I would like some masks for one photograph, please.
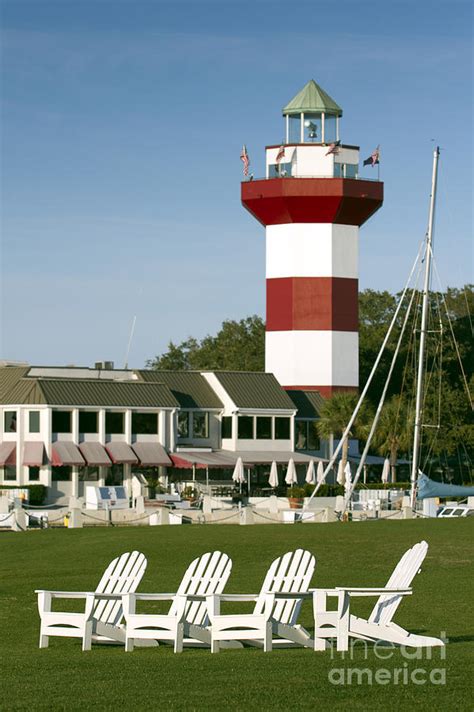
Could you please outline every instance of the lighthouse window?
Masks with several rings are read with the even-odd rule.
[[[324,140],[326,144],[331,143],[337,140],[336,132],[337,134],[336,117],[334,116],[326,115],[324,123]]]
[[[289,163],[273,164],[269,164],[269,178],[277,178],[291,176],[291,171],[292,165],[290,161]]]
[[[334,163],[334,177],[353,178],[358,178],[358,164],[352,164]]]

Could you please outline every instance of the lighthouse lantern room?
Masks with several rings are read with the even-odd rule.
[[[266,227],[266,330],[265,371],[273,372],[281,384],[288,389],[317,390],[325,397],[338,390],[355,390],[358,386],[358,235],[360,226],[383,204],[383,185],[379,180],[362,179],[359,174],[359,146],[343,145],[339,136],[342,108],[312,79],[283,109],[286,141],[282,144],[266,146],[266,179],[243,181],[242,186],[242,204]]]

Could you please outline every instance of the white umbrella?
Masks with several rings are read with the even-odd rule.
[[[312,460],[311,460],[308,466],[306,475],[305,480],[307,483],[312,484],[316,484],[316,478],[314,465],[314,461]]]
[[[319,461],[317,468],[317,481],[318,483],[323,482],[324,468],[322,461]]]
[[[297,477],[295,465],[294,461],[291,457],[288,464],[287,472],[285,477],[285,481],[287,485],[290,485],[297,484]]]
[[[382,476],[381,477],[381,481],[384,483],[388,483],[390,480],[390,462],[388,458],[385,458],[383,466]]]
[[[275,488],[277,488],[279,484],[278,475],[277,465],[275,461],[272,461],[269,479],[268,483],[269,483],[270,487]]]
[[[342,464],[342,460],[340,460],[338,465],[337,474],[336,480],[338,484],[343,485],[344,485],[345,481],[345,475]]]
[[[237,483],[241,483],[245,482],[245,476],[243,462],[241,457],[239,457],[236,463],[232,476],[232,480]]]
[[[347,490],[350,486],[352,481],[352,476],[350,464],[351,463],[347,462],[345,467],[344,470],[345,479],[344,484]]]

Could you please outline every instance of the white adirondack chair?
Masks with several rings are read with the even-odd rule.
[[[122,622],[123,617],[122,594],[135,591],[143,577],[147,564],[145,556],[141,552],[134,551],[125,553],[113,560],[107,568],[94,592],[73,592],[38,590],[38,605],[41,622],[39,648],[48,647],[50,636],[71,637],[82,637],[82,650],[91,650],[91,642],[125,642],[125,634]],[[52,602],[56,599],[85,599],[85,611],[78,613],[52,611]]]
[[[348,641],[349,637],[375,642],[379,640],[405,646],[418,647],[445,646],[441,639],[425,636],[412,634],[396,624],[392,620],[404,595],[411,595],[412,591],[410,587],[414,577],[418,573],[428,550],[428,542],[422,541],[406,551],[398,563],[385,587],[375,588],[340,587],[330,590],[319,589],[314,594],[315,636],[315,649],[324,649],[326,637],[337,637],[337,650],[348,650]],[[350,613],[350,598],[359,596],[377,596],[378,599],[368,619],[362,619]],[[326,612],[326,599],[328,595],[338,597],[338,612]],[[329,624],[329,628],[324,627]]]
[[[315,557],[308,551],[299,549],[293,552],[289,552],[275,560],[270,567],[258,595],[225,594],[211,597],[209,601],[209,615],[211,622],[211,653],[219,652],[221,641],[239,641],[244,640],[252,644],[263,644],[264,652],[272,650],[273,644],[293,644],[312,647],[313,643],[308,632],[296,623],[304,595],[298,596],[294,594],[306,594],[316,565]],[[255,601],[254,611],[250,614],[220,615],[220,601]],[[279,639],[273,641],[273,635],[278,635]]]
[[[184,643],[191,644],[210,644],[209,621],[207,607],[207,596],[222,592],[231,572],[232,562],[226,554],[215,550],[195,559],[189,566],[176,593],[141,594],[131,593],[123,597],[124,615],[126,623],[126,637],[125,648],[128,653],[133,650],[135,639],[169,641],[174,643],[174,652],[182,652]],[[172,604],[167,615],[156,614],[136,613],[136,601],[160,601],[171,600]]]

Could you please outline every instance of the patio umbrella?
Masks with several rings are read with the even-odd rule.
[[[297,477],[295,465],[293,458],[290,458],[288,465],[287,472],[285,478],[285,483],[290,486],[297,483]]]
[[[350,488],[352,480],[352,476],[350,464],[348,461],[344,469],[344,474],[345,478],[344,483],[345,488],[348,489]]]
[[[336,480],[338,484],[343,485],[344,485],[345,481],[345,475],[342,464],[342,460],[340,460],[338,464],[337,475]]]
[[[232,480],[237,483],[241,483],[245,482],[245,476],[243,462],[241,457],[239,457],[235,465],[232,477]]]
[[[385,458],[383,466],[382,474],[381,479],[382,483],[388,483],[390,480],[390,462],[388,458]]]
[[[317,468],[317,482],[319,483],[323,481],[324,469],[324,467],[322,461],[319,461]]]
[[[316,484],[316,475],[314,466],[314,462],[315,461],[311,460],[308,466],[306,475],[305,480],[307,483],[312,484]]]
[[[271,488],[277,488],[279,484],[278,475],[277,465],[275,461],[272,461],[270,472],[269,480],[268,482]]]

